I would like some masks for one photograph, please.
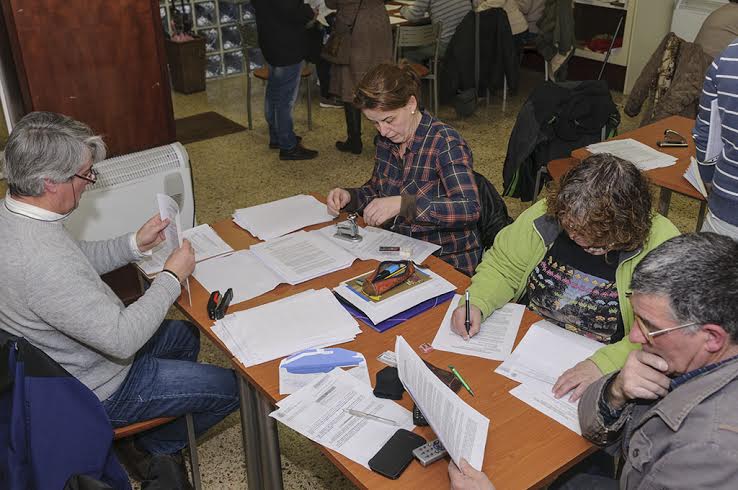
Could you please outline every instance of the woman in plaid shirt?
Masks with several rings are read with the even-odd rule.
[[[408,64],[380,64],[368,72],[356,88],[354,104],[378,130],[374,170],[369,181],[361,187],[348,189],[336,188],[329,192],[327,200],[328,211],[337,215],[340,211],[363,212],[364,221],[371,226],[382,226],[399,233],[440,245],[435,255],[470,276],[480,259],[483,252],[478,234],[479,202],[472,166],[472,153],[464,139],[453,129],[419,108],[420,80]]]

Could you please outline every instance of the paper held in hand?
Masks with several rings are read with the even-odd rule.
[[[467,404],[435,375],[402,337],[398,335],[395,346],[400,380],[457,466],[463,457],[473,467],[481,472],[489,427],[489,419]]]
[[[183,238],[179,205],[168,195],[160,193],[156,195],[161,220],[169,219],[169,224],[164,230],[165,241],[164,244],[165,254],[168,256],[177,248],[181,247]],[[192,306],[189,278],[185,280],[184,286],[187,292],[189,305]]]

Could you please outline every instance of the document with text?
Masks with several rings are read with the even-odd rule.
[[[262,240],[267,240],[282,236],[310,225],[331,221],[335,218],[328,213],[326,204],[322,203],[312,196],[306,195],[297,195],[283,199],[246,208],[236,209],[233,215],[233,219],[236,224]]]
[[[430,370],[402,336],[397,336],[395,346],[400,380],[457,466],[463,457],[473,467],[481,472],[489,427],[489,419],[470,406],[451,390]]]
[[[451,317],[463,297],[456,294],[451,301],[445,316],[432,343],[433,349],[480,357],[493,360],[504,360],[510,355],[525,309],[524,305],[510,303],[495,311],[483,322],[479,333],[467,340],[451,330]]]
[[[341,369],[334,369],[279,402],[276,409],[270,416],[313,441],[339,453],[368,469],[368,462],[390,438],[399,429],[413,430],[412,413],[391,400],[381,399],[374,396],[371,385],[364,383]],[[355,410],[393,421],[395,425],[372,419],[349,414],[347,410]]]
[[[164,244],[164,253],[168,256],[176,249],[182,245],[183,237],[179,206],[174,199],[165,194],[158,193],[156,196],[161,220],[169,219],[170,223],[164,230],[165,241]],[[189,305],[192,306],[189,278],[185,280],[184,286],[187,292]]]

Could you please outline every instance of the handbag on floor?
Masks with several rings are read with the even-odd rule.
[[[354,26],[363,3],[363,0],[361,0],[358,6],[352,23],[345,30],[336,25],[329,37],[321,52],[321,57],[332,64],[341,65],[348,65],[350,61],[351,47],[351,38]]]

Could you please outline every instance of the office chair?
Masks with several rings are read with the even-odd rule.
[[[243,55],[243,60],[247,83],[247,106],[248,128],[253,129],[251,101],[252,85],[252,76],[266,82],[269,77],[269,68],[265,66],[256,69],[252,71],[250,65],[249,48],[259,48],[259,43],[257,30],[254,23],[245,22],[238,25],[241,38],[241,44]],[[301,70],[301,80],[307,80],[307,114],[308,130],[312,130],[312,103],[311,86],[310,81],[313,74],[312,68],[306,63]]]
[[[432,24],[418,25],[399,25],[396,27],[394,48],[394,59],[396,63],[401,57],[401,50],[405,48],[429,46],[433,46],[434,50],[434,54],[430,61],[431,67],[417,63],[409,63],[421,80],[429,80],[431,84],[431,101],[434,114],[438,115],[438,63],[440,43],[441,28],[441,24],[437,22]]]

